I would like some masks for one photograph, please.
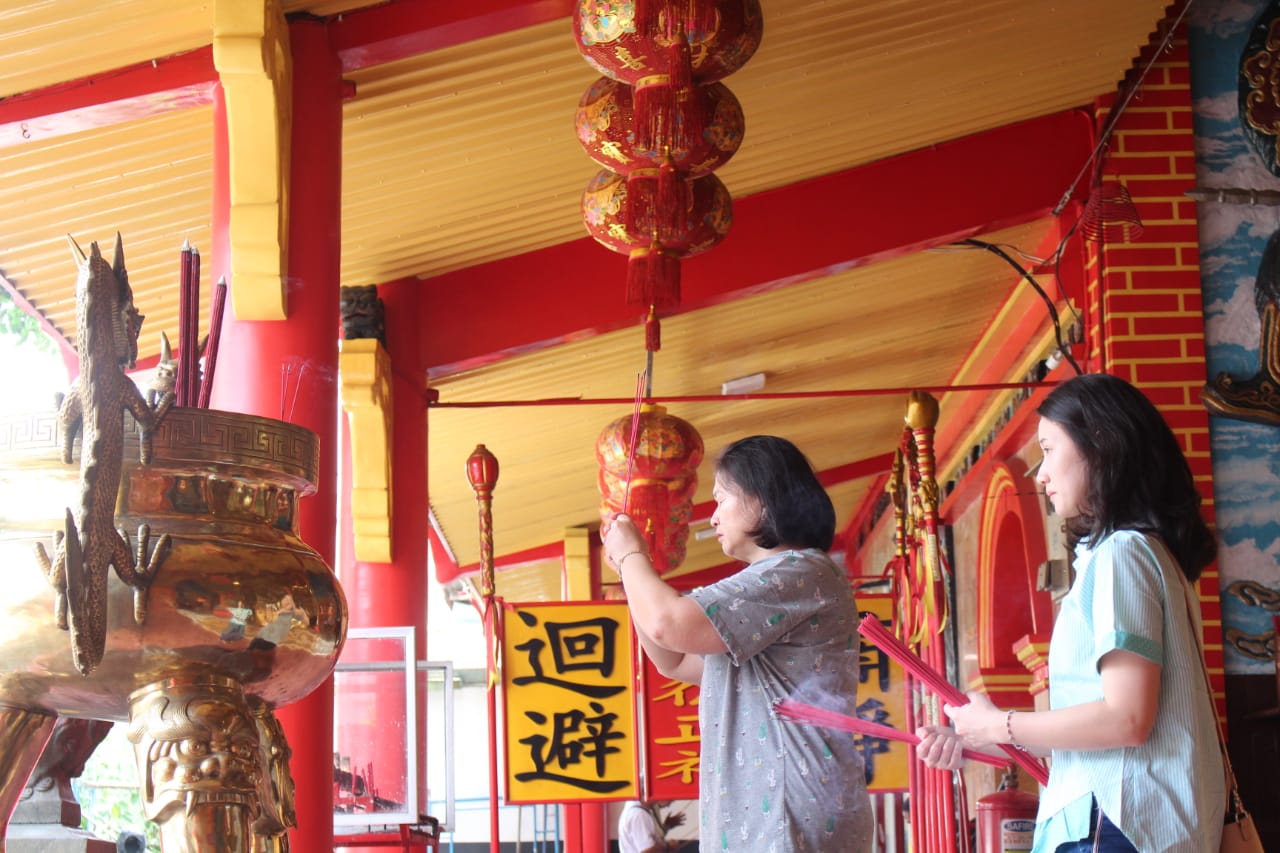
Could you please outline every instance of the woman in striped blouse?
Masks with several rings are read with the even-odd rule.
[[[1077,376],[1054,389],[1040,406],[1039,442],[1044,456],[1036,477],[1075,545],[1075,579],[1055,621],[1049,651],[1049,710],[1030,712],[997,709],[983,694],[972,693],[968,705],[944,708],[954,727],[922,727],[919,755],[928,765],[948,770],[961,766],[960,748],[1010,743],[1053,758],[1049,782],[1041,793],[1033,853],[1100,850],[1118,853],[1216,853],[1225,811],[1224,773],[1217,739],[1215,712],[1205,682],[1197,638],[1198,606],[1189,606],[1190,586],[1215,556],[1215,541],[1203,518],[1193,476],[1172,431],[1149,400],[1130,384],[1107,374]]]

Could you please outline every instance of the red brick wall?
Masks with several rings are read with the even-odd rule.
[[[1128,190],[1142,221],[1144,231],[1133,240],[1087,243],[1089,280],[1086,342],[1090,366],[1125,378],[1143,390],[1161,410],[1183,446],[1205,502],[1206,516],[1213,522],[1214,509],[1208,414],[1198,395],[1206,380],[1204,333],[1195,202],[1184,194],[1196,185],[1191,97],[1185,32],[1176,33],[1170,49],[1156,57],[1142,84],[1117,121],[1105,159],[1105,173],[1119,178]],[[1205,648],[1221,712],[1224,707],[1222,632],[1217,565],[1206,570],[1199,585],[1205,628]],[[1113,97],[1096,103],[1100,133],[1117,101]],[[1149,48],[1136,64],[1137,72],[1150,63],[1155,48]],[[1157,45],[1164,34],[1158,32],[1151,41]]]

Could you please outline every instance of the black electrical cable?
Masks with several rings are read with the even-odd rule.
[[[1079,375],[1084,372],[1072,356],[1068,346],[1064,344],[1060,319],[1057,309],[1052,300],[1029,271],[997,245],[971,238],[960,241],[955,245],[965,245],[990,251],[1011,265],[1036,291],[1046,304],[1053,326],[1057,350]]]

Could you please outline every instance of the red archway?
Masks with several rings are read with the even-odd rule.
[[[1047,559],[1044,515],[1039,496],[1025,464],[1015,458],[995,466],[987,483],[979,531],[977,621],[978,673],[971,687],[985,691],[1000,707],[1033,707],[1033,676],[1019,656],[1019,648],[1047,637],[1052,625],[1052,601],[1048,592],[1036,588],[1039,568]]]

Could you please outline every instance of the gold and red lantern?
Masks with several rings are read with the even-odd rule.
[[[604,75],[633,86],[655,76],[688,77],[675,83],[707,83],[720,80],[741,68],[759,48],[764,26],[759,0],[579,0],[573,19],[574,36],[586,61]],[[687,73],[676,67],[687,56]]]
[[[607,425],[596,441],[596,457],[599,465],[598,484],[602,497],[600,509],[602,521],[626,510],[646,536],[655,569],[661,573],[677,568],[684,560],[697,483],[697,469],[704,455],[703,441],[690,422],[670,414],[660,405],[644,404],[637,415],[621,417]],[[634,417],[639,417],[635,429],[635,460],[629,459]]]
[[[633,91],[630,86],[608,77],[600,77],[582,96],[575,115],[575,124],[579,140],[590,157],[602,166],[625,176],[636,169],[668,165],[689,177],[699,177],[722,167],[739,148],[744,137],[745,123],[740,102],[723,83],[688,88],[678,92],[670,128],[664,128],[657,134],[659,145],[647,149],[636,146],[634,126],[635,119]]]
[[[656,170],[649,170],[655,180],[646,180],[637,171],[626,177],[602,169],[589,183],[582,196],[582,214],[588,231],[600,244],[629,257],[626,296],[628,302],[665,307],[679,303],[679,259],[696,255],[713,247],[724,239],[732,225],[732,197],[717,175],[712,174],[680,183],[686,190],[679,197],[685,200],[677,210],[663,202]]]
[[[758,48],[764,27],[758,0],[580,0],[573,22],[579,50],[589,64],[606,76],[634,87],[634,145],[638,150],[660,151],[672,146],[675,132],[692,141],[702,138],[701,122],[709,113],[705,110],[682,108],[681,101],[698,100],[698,87],[718,81],[742,67]]]
[[[591,179],[582,196],[582,213],[588,231],[597,241],[616,252],[628,254],[639,246],[647,246],[654,238],[666,249],[685,257],[691,257],[711,248],[726,237],[732,222],[732,198],[722,181],[712,173],[689,181],[689,204],[682,219],[688,224],[682,229],[671,228],[656,201],[652,186],[643,181],[631,181],[608,170],[601,170]]]
[[[627,301],[665,310],[680,301],[680,260],[716,245],[726,235],[732,221],[731,196],[711,173],[730,159],[741,144],[745,126],[740,103],[719,80],[742,67],[758,49],[763,30],[760,0],[578,0],[573,22],[576,43],[585,60],[605,76],[591,86],[580,101],[575,119],[579,139],[590,156],[608,170],[594,177],[581,198],[587,231],[605,246],[629,256],[626,290]],[[657,349],[657,335],[645,334],[649,352]],[[656,330],[658,321],[652,310],[648,323]]]

